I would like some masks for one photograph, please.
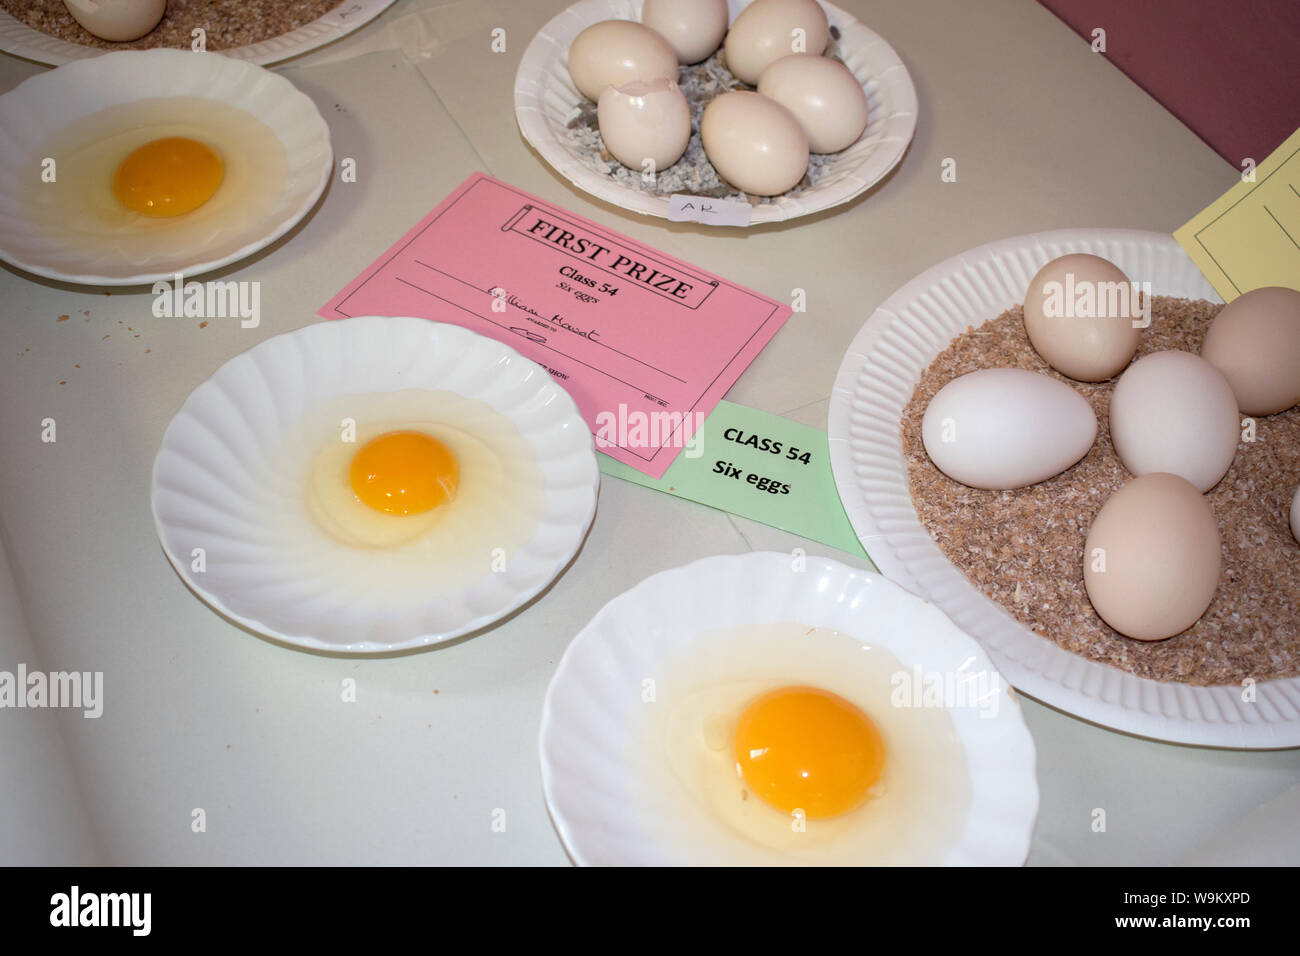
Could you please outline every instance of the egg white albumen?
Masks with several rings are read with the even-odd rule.
[[[83,250],[99,261],[129,261],[142,267],[184,251],[239,249],[252,236],[265,231],[264,221],[274,211],[287,182],[289,166],[284,145],[270,128],[246,111],[217,100],[189,97],[159,97],[118,105],[68,123],[43,143],[29,163],[33,184],[26,194],[26,216],[43,231],[69,247]],[[206,144],[221,157],[225,177],[211,199],[190,213],[165,218],[145,216],[123,206],[112,191],[113,176],[123,159],[145,143],[165,137],[186,137]],[[42,163],[47,158],[55,160],[55,182],[41,182]]]
[[[780,622],[750,629],[703,634],[691,642],[690,654],[665,663],[663,674],[656,679],[656,699],[650,717],[650,738],[659,745],[644,763],[644,787],[672,788],[684,817],[699,834],[699,845],[717,849],[717,863],[755,864],[928,865],[939,864],[961,835],[970,806],[971,787],[964,749],[950,715],[941,707],[894,706],[894,675],[913,673],[888,651],[839,632],[792,622]],[[886,754],[882,778],[863,805],[837,817],[802,821],[802,833],[791,816],[746,790],[732,751],[735,725],[746,706],[762,693],[781,687],[806,685],[833,692],[855,704],[873,721],[885,742]]]
[[[395,593],[418,587],[425,592],[453,592],[492,572],[494,563],[506,562],[534,535],[542,508],[545,481],[532,446],[512,422],[485,403],[449,391],[406,390],[389,393],[340,396],[313,412],[300,431],[303,439],[285,452],[290,456],[283,466],[297,477],[309,540],[302,541],[307,560],[334,568],[341,587],[365,587],[370,592]],[[445,443],[458,461],[459,485],[455,499],[420,515],[402,516],[379,512],[357,499],[350,486],[349,469],[353,455],[373,437],[400,430],[422,431]],[[355,441],[346,441],[345,420],[355,421]]]

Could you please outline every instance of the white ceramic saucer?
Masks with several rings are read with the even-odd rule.
[[[354,653],[390,652],[432,644],[484,627],[531,600],[557,576],[576,553],[594,516],[599,479],[592,436],[571,398],[545,370],[502,343],[455,326],[417,318],[361,317],[314,324],[267,340],[227,362],[191,394],[167,428],[153,469],[152,508],[162,548],[184,582],[209,605],[245,627],[285,642],[312,649]],[[485,403],[512,421],[532,447],[545,482],[536,530],[499,571],[485,572],[456,593],[439,595],[434,588],[383,594],[353,587],[337,573],[340,566],[371,569],[386,558],[383,552],[352,548],[314,533],[303,504],[304,485],[287,479],[279,467],[305,414],[338,396],[410,390],[446,390]],[[194,548],[203,548],[203,567],[195,569]]]
[[[30,78],[0,98],[0,259],[28,272],[73,283],[113,286],[169,281],[178,272],[189,278],[244,258],[276,241],[308,214],[326,187],[333,163],[329,129],[313,101],[282,76],[255,65],[213,53],[150,50],[115,52],[73,62]],[[286,181],[274,206],[236,231],[224,230],[202,244],[176,248],[144,265],[109,248],[92,250],[30,220],[23,194],[32,184],[40,150],[54,133],[74,121],[116,106],[159,97],[187,97],[217,101],[241,109],[270,128],[284,148],[288,166]]]
[[[543,708],[539,745],[543,786],[551,816],[570,856],[581,865],[726,865],[735,839],[724,836],[724,823],[688,810],[692,801],[671,775],[651,785],[641,767],[662,741],[655,740],[643,695],[644,681],[706,633],[785,621],[831,628],[891,652],[904,667],[934,672],[997,675],[982,648],[933,606],[875,573],[854,569],[831,559],[808,557],[802,570],[794,570],[791,554],[760,552],[734,556],[715,556],[651,576],[607,604],[570,644],[548,689]],[[1013,694],[1002,686],[997,708],[953,707],[948,708],[965,753],[971,787],[971,803],[960,837],[944,861],[953,865],[1020,865],[1026,857],[1038,806],[1034,745]],[[731,654],[744,654],[743,638],[738,638]]]

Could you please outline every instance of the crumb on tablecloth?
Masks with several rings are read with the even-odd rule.
[[[1113,451],[1107,420],[1114,381],[1092,384],[1072,381],[1051,369],[1033,349],[1024,330],[1022,310],[1016,307],[957,338],[928,366],[902,415],[901,430],[912,498],[922,525],[948,558],[973,584],[1021,623],[1073,653],[1149,679],[1203,685],[1236,684],[1247,678],[1262,680],[1300,676],[1300,554],[1288,526],[1288,507],[1300,478],[1300,408],[1256,420],[1256,441],[1240,443],[1230,472],[1207,495],[1218,522],[1223,549],[1223,573],[1212,603],[1198,623],[1165,641],[1144,642],[1122,637],[1099,618],[1086,596],[1082,567],[1084,540],[1093,519],[1111,493],[1132,479]],[[925,454],[920,428],[925,408],[935,393],[956,376],[990,367],[1016,367],[1047,373],[1087,397],[1099,419],[1098,440],[1083,460],[1060,475],[1028,488],[1004,492],[969,488],[942,475]],[[1203,300],[1153,298],[1152,326],[1144,332],[1138,356],[1170,348],[1198,352],[1207,327],[1221,306]]]

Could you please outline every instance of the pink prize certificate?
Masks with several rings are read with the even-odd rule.
[[[660,478],[705,417],[792,312],[790,308],[482,174],[475,174],[319,311],[328,318],[368,315],[412,315],[458,325],[507,343],[548,370],[572,396],[604,452],[654,478]]]

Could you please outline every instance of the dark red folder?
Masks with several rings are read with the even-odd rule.
[[[1238,170],[1246,157],[1260,162],[1300,125],[1300,0],[1039,0],[1091,44],[1095,27],[1106,30],[1106,58],[1160,102]]]

